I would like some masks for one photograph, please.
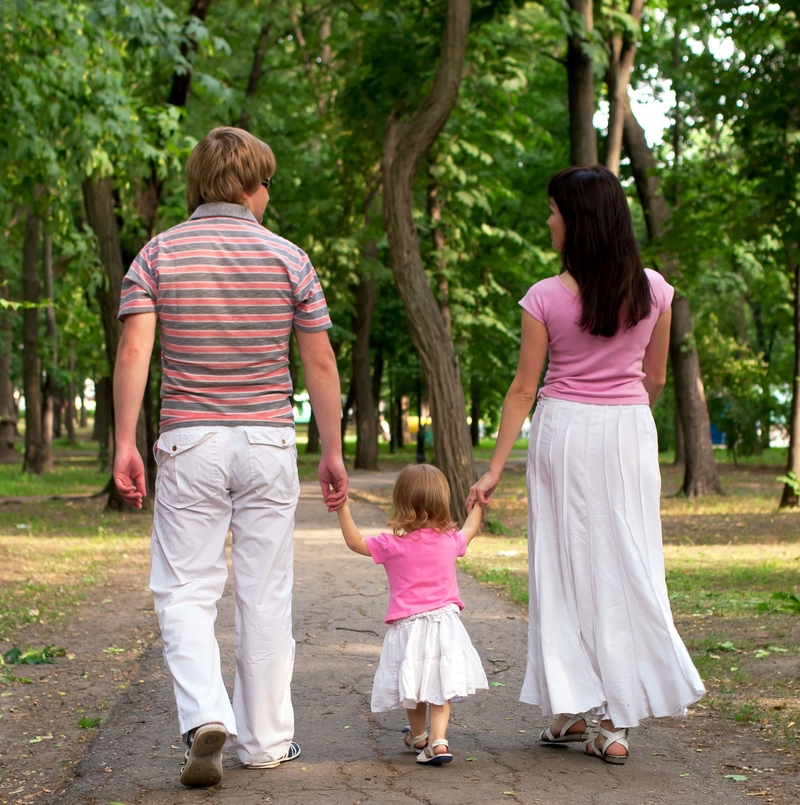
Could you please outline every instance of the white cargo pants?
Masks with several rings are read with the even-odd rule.
[[[165,662],[173,680],[181,733],[211,721],[223,723],[242,763],[268,762],[284,756],[294,735],[294,717],[290,692],[295,646],[292,634],[293,534],[295,510],[299,493],[294,430],[290,428],[240,427],[188,427],[165,432],[157,443],[158,467],[151,555],[151,584],[164,644]],[[225,543],[229,527],[233,534],[232,557],[235,580],[235,642],[236,670],[232,705],[222,679],[219,647],[214,632],[217,609],[227,578]]]

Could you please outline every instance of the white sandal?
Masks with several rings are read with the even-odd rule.
[[[560,729],[556,735],[553,731],[553,724],[540,732],[538,740],[545,744],[561,744],[575,742],[583,742],[587,740],[588,736],[587,732],[578,732],[568,733],[569,728],[582,721],[586,725],[586,719],[584,715],[580,713],[570,717]]]
[[[427,746],[428,732],[425,732],[417,736],[411,736],[411,725],[407,725],[402,729],[403,741],[407,749],[417,754]],[[415,745],[424,741],[425,745],[421,747]]]
[[[434,740],[432,743],[426,745],[419,753],[416,759],[417,763],[433,765],[438,766],[453,761],[453,756],[449,750],[449,745],[446,739],[442,738]],[[447,751],[443,753],[436,753],[435,748],[439,746],[447,746]]]
[[[627,740],[629,733],[629,729],[625,728],[613,732],[600,727],[598,735],[591,739],[585,746],[585,754],[602,759],[606,763],[614,765],[623,765],[627,762],[629,755],[629,745]],[[609,755],[607,752],[608,748],[615,743],[623,747],[626,751],[626,755]],[[602,737],[606,739],[602,747],[598,747],[596,743],[597,737]]]

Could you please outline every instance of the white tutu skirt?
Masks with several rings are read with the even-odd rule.
[[[544,715],[593,712],[611,719],[617,728],[634,727],[645,717],[678,715],[704,695],[704,686],[673,623],[665,579],[660,516],[660,476],[655,423],[646,405],[595,405],[546,398],[540,399],[531,425],[528,460],[529,527],[529,623],[527,667],[520,700],[541,707]]]
[[[408,617],[390,624],[384,640],[378,668],[374,679],[371,702],[371,712],[383,712],[398,708],[414,709],[421,702],[442,705],[451,700],[473,694],[478,690],[488,689],[488,682],[479,657],[460,619],[459,608],[455,603],[444,607]]]

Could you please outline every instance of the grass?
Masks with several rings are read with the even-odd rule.
[[[105,513],[101,501],[81,501],[75,504],[56,501],[0,508],[0,640],[12,641],[13,633],[25,624],[57,622],[67,618],[85,596],[88,588],[106,579],[109,573],[123,565],[128,569],[145,569],[149,560],[150,517],[146,515]]]

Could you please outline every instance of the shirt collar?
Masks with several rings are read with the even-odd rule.
[[[242,205],[222,202],[214,202],[210,203],[201,204],[190,217],[189,220],[211,217],[229,217],[247,220],[258,223],[254,216],[247,208]]]

